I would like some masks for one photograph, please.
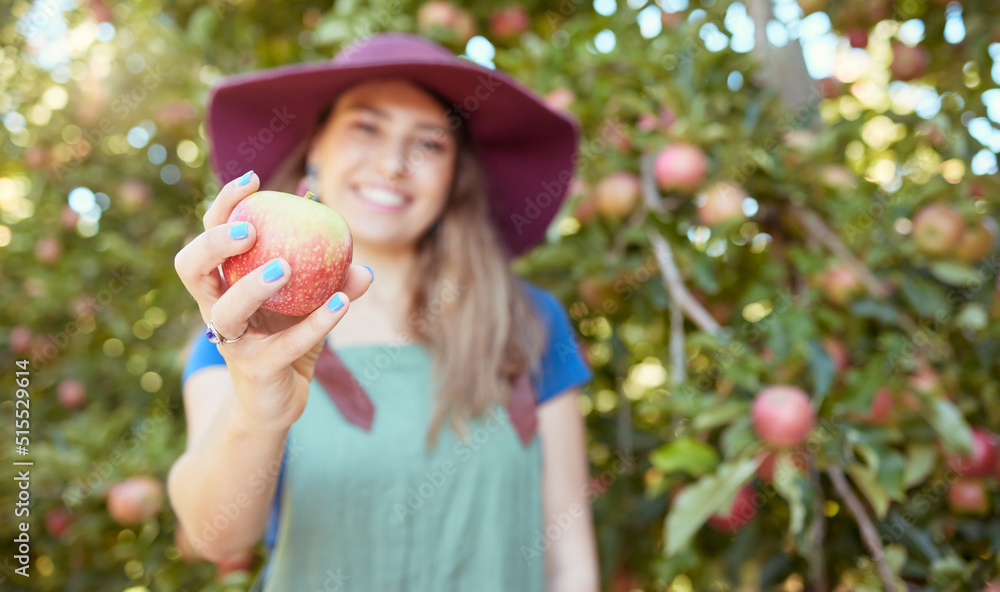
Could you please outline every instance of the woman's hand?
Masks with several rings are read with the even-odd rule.
[[[231,339],[246,332],[240,341],[218,345],[219,352],[225,359],[239,400],[237,416],[247,429],[268,430],[287,429],[304,411],[316,360],[326,336],[346,313],[350,301],[363,295],[372,281],[371,273],[363,267],[352,265],[342,291],[334,295],[328,303],[305,317],[291,317],[260,309],[262,302],[286,285],[292,273],[287,260],[277,259],[282,274],[275,279],[277,268],[271,268],[265,276],[264,271],[272,262],[267,262],[227,288],[218,268],[226,258],[248,251],[256,240],[255,229],[248,223],[245,238],[234,238],[229,231],[237,223],[227,223],[228,218],[237,203],[258,189],[260,179],[250,172],[246,185],[239,185],[239,179],[230,182],[221,191],[204,216],[205,231],[178,252],[175,258],[175,269],[187,289],[197,302],[204,322],[212,321],[219,334]]]

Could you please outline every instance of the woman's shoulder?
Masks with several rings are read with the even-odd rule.
[[[533,303],[538,311],[546,320],[549,324],[559,319],[560,315],[565,315],[566,311],[565,307],[560,300],[549,291],[523,278],[517,278],[517,280],[531,298]]]

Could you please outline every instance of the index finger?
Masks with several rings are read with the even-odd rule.
[[[240,177],[232,180],[224,186],[203,217],[204,226],[206,230],[210,228],[227,222],[232,211],[241,200],[258,190],[260,181],[258,176],[251,170]]]

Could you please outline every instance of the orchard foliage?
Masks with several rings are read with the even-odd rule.
[[[206,92],[221,75],[331,57],[344,44],[378,31],[420,31],[461,53],[488,38],[494,63],[581,120],[583,139],[570,199],[544,245],[516,263],[518,271],[557,294],[569,309],[597,378],[580,400],[590,428],[592,487],[604,590],[881,590],[889,578],[897,589],[979,590],[1000,577],[997,361],[1000,352],[995,161],[1000,42],[990,1],[882,0],[739,2],[652,2],[555,2],[339,1],[335,4],[88,0],[62,14],[52,2],[18,0],[3,9],[16,17],[1,24],[0,279],[4,384],[14,384],[14,359],[31,359],[32,577],[27,585],[0,566],[4,590],[243,590],[249,584],[264,552],[218,567],[198,559],[178,528],[163,489],[167,472],[185,446],[180,377],[188,341],[202,321],[170,265],[176,252],[201,229],[201,215],[219,187],[209,170],[203,121]],[[806,76],[798,44],[766,48],[808,23],[830,22],[833,75],[816,81]],[[14,405],[3,402],[3,442],[13,442]],[[5,558],[13,556],[14,522],[0,525]],[[746,44],[748,13],[759,19],[755,47]],[[4,486],[0,506],[13,509],[17,491]],[[18,458],[7,444],[0,454],[5,465]]]

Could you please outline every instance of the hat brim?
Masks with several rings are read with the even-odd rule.
[[[378,77],[402,77],[424,86],[454,104],[448,113],[449,121],[466,120],[474,151],[486,173],[493,217],[511,255],[519,255],[542,240],[548,226],[559,210],[572,180],[580,133],[579,123],[571,117],[552,110],[507,74],[457,60],[453,63],[409,61],[405,63],[355,65],[339,65],[331,62],[292,65],[225,78],[210,94],[206,117],[213,167],[223,184],[252,168],[264,183],[286,156],[310,133],[323,109],[340,93],[356,83]]]

